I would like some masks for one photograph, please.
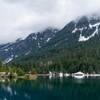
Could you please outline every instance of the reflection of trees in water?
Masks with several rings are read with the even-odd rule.
[[[28,90],[26,85],[26,88],[25,85],[25,81],[24,80],[20,80],[20,82],[18,81],[16,82],[12,81],[8,83],[9,82],[5,83],[1,83],[0,86],[0,100],[26,100],[30,99],[30,94],[29,93],[31,92],[25,90]]]
[[[82,80],[82,82],[80,83],[78,82],[77,84],[77,81],[81,81],[79,80],[76,81],[75,79],[67,78],[59,79],[61,78],[50,79],[46,77],[42,78],[41,77],[33,81],[23,80],[12,81],[4,83],[0,83],[0,100],[50,100],[56,98],[54,99],[61,100],[87,100],[87,98],[92,100],[97,100],[99,98],[100,88],[100,80],[96,78],[95,79],[91,78]],[[94,98],[95,96],[95,99]]]

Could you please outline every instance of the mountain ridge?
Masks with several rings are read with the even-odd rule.
[[[57,68],[62,66],[62,69],[67,69],[70,71],[74,71],[70,69],[74,68],[73,67],[78,70],[83,68],[85,71],[86,69],[88,70],[92,69],[92,71],[95,65],[97,67],[99,64],[100,66],[99,60],[100,48],[99,43],[100,45],[100,20],[99,18],[95,18],[87,19],[89,18],[82,16],[84,17],[80,18],[76,23],[76,21],[72,21],[66,25],[63,29],[54,31],[56,30],[54,29],[53,31],[51,30],[40,33],[35,34],[31,34],[24,40],[18,41],[18,46],[15,42],[14,49],[17,47],[17,49],[16,49],[19,53],[21,55],[17,57],[16,53],[15,55],[16,55],[15,59],[11,53],[8,55],[7,55],[9,59],[9,56],[10,55],[10,59],[6,60],[6,63],[9,63],[14,65],[27,66],[27,67],[32,65],[37,66],[40,68],[41,68],[41,66],[46,69],[49,68],[46,66],[54,66],[54,67],[58,66]],[[0,54],[3,56],[4,53],[0,51]],[[5,47],[5,52],[7,52],[7,47],[6,49]],[[84,67],[89,67],[89,68],[84,69]],[[2,47],[0,47],[0,50],[2,50]],[[20,41],[22,43],[19,45]],[[42,40],[41,42],[41,38],[42,36]],[[72,68],[69,67],[72,66],[73,66]],[[98,71],[100,70],[98,67]],[[11,59],[12,56],[13,59]],[[19,52],[20,51],[21,49],[21,52]],[[65,67],[67,66],[68,68]],[[27,45],[27,49],[26,47]],[[9,53],[5,53],[7,54]],[[89,66],[93,66],[91,67]]]
[[[50,41],[50,40],[55,34],[58,30],[59,29],[55,29],[49,28],[45,30],[44,31],[35,33],[31,33],[29,36],[24,39],[18,39],[14,42],[13,43],[9,43],[1,45],[0,46],[0,56],[2,60],[6,63],[7,63],[14,59],[14,58],[18,58],[16,57],[23,55],[28,55],[29,51],[30,53],[33,48],[35,53],[37,50],[37,49],[41,48],[42,45],[46,45],[44,44]]]

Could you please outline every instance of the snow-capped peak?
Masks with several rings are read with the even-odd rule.
[[[91,28],[95,27],[95,31],[89,36],[87,37],[81,35],[83,34],[80,34],[79,41],[79,42],[86,41],[93,37],[94,37],[97,33],[98,35],[100,22],[98,23],[97,23],[93,25],[89,24],[90,29],[93,29]]]
[[[79,39],[78,40],[79,42],[83,42],[87,41],[93,37],[97,34],[99,33],[100,29],[100,19],[99,18],[95,19],[97,18],[94,19],[93,17],[89,19],[90,18],[84,17],[82,18],[75,23],[74,22],[74,27],[72,31],[72,34],[77,35],[75,34],[79,34]]]

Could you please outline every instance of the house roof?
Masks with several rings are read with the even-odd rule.
[[[85,74],[83,72],[79,71],[79,72],[73,74]]]

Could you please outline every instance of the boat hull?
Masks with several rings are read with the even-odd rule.
[[[79,76],[75,75],[73,77],[78,79],[82,79],[86,76],[85,75],[81,75]]]

